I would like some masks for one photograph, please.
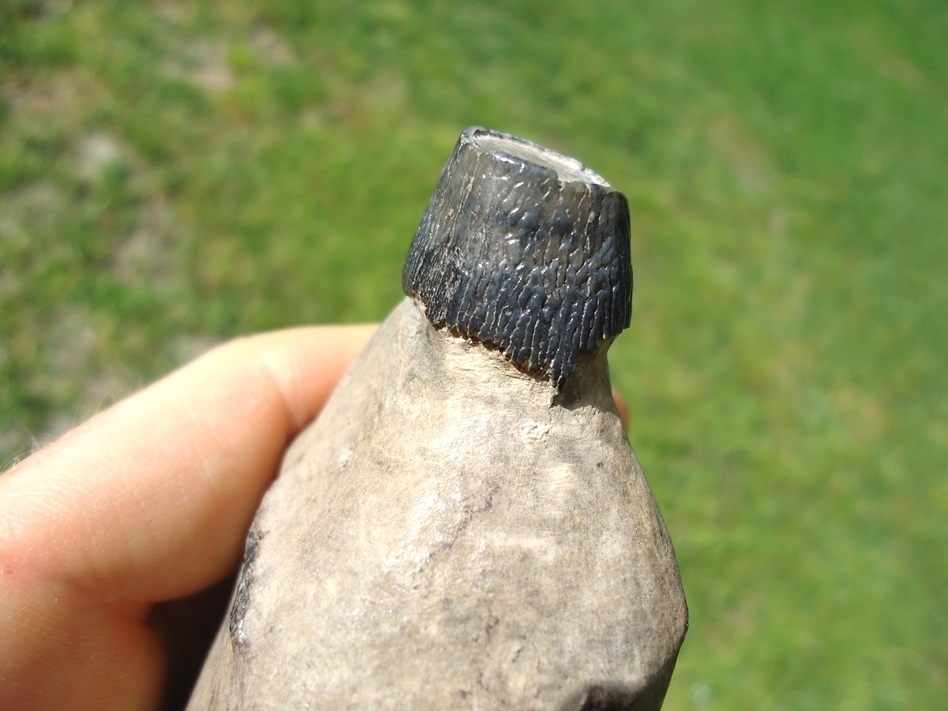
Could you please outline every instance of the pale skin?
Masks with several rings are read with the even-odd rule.
[[[150,618],[154,605],[197,593],[226,577],[238,565],[248,526],[290,440],[319,413],[343,373],[374,332],[375,325],[306,327],[242,338],[222,346],[87,421],[0,476],[0,709],[155,709],[165,688],[166,650]],[[625,422],[625,405],[616,398]]]

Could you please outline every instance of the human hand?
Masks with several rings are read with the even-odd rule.
[[[167,652],[150,616],[157,603],[187,596],[212,585],[238,565],[247,528],[291,438],[319,412],[346,368],[374,331],[374,326],[299,328],[229,342],[88,421],[0,476],[0,709],[154,709],[162,698]]]
[[[167,639],[152,613],[161,602],[187,597],[220,581],[238,565],[249,523],[289,441],[321,410],[343,372],[374,331],[374,326],[300,328],[245,338],[226,344],[86,422],[0,476],[0,709],[141,709],[157,707],[163,694],[168,658]],[[617,395],[617,405],[625,423],[628,409]]]

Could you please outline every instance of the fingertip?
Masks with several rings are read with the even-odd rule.
[[[628,430],[630,422],[629,417],[630,417],[627,403],[625,399],[617,389],[613,388],[612,393],[615,404],[624,429]]]

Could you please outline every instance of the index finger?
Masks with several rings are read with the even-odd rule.
[[[0,558],[5,576],[35,576],[74,584],[106,599],[151,602],[183,596],[206,587],[226,574],[238,561],[245,532],[289,440],[318,413],[349,364],[376,329],[369,326],[303,327],[240,339],[220,347],[102,413],[0,477]]]

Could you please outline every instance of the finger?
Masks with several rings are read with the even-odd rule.
[[[18,575],[68,582],[107,600],[147,602],[180,597],[210,585],[237,564],[245,532],[290,438],[321,409],[341,375],[374,331],[375,326],[302,328],[240,339],[223,346],[97,416],[0,477],[0,574],[10,582]]]
[[[32,581],[28,584],[6,584],[5,575],[0,576],[0,709],[69,709],[73,711],[116,709],[132,711],[154,708],[162,680],[162,652],[158,640],[147,625],[141,623],[144,613],[126,605],[110,606],[79,593],[71,586],[53,581]]]
[[[612,388],[612,392],[613,398],[621,421],[624,429],[628,430],[629,424],[629,411],[628,406],[624,398],[616,388]]]

